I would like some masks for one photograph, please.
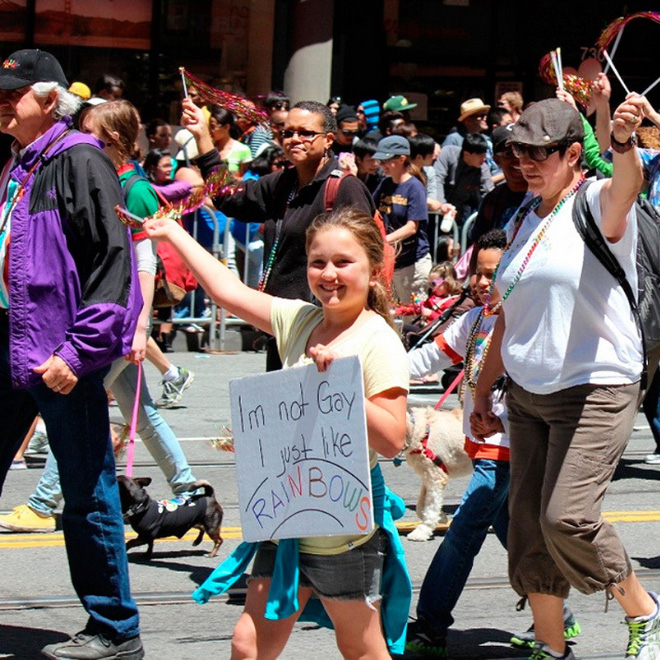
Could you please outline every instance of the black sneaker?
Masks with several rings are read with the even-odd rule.
[[[108,638],[101,634],[95,634],[85,631],[81,631],[68,641],[48,645],[42,649],[42,655],[53,660],[63,659],[76,660],[143,660],[145,653],[139,636],[130,639],[119,643],[114,643]]]
[[[432,656],[438,658],[448,658],[446,647],[446,636],[434,633],[419,620],[408,625],[405,649],[407,652],[419,655]]]

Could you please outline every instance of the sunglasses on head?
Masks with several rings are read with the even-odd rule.
[[[564,143],[560,143],[556,145],[547,147],[541,146],[530,145],[519,143],[511,143],[510,147],[514,155],[519,159],[524,156],[528,156],[532,160],[536,162],[542,162],[548,159],[549,156],[558,151],[565,150],[568,145]]]

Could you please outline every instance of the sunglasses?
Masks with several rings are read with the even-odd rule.
[[[542,146],[529,145],[518,143],[512,143],[510,146],[514,156],[520,159],[524,156],[528,156],[533,161],[538,162],[542,162],[548,159],[549,156],[556,152],[566,149],[567,145],[563,143],[548,147]]]
[[[308,130],[281,130],[279,134],[282,141],[286,139],[290,139],[296,136],[302,141],[307,142],[311,142],[316,139],[317,136],[325,135],[325,132],[319,132]]]
[[[359,131],[360,130],[345,130],[340,128],[339,131],[345,135],[353,136],[358,135]]]
[[[280,160],[282,161],[275,161],[273,164],[274,167],[281,168],[285,168],[289,165],[289,161],[285,160]]]

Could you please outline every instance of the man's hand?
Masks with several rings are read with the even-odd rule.
[[[55,392],[64,395],[69,394],[78,382],[78,378],[66,363],[66,362],[56,355],[51,355],[44,363],[34,369],[35,373],[42,374],[42,379],[45,385]]]

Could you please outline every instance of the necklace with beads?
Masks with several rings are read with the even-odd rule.
[[[492,331],[487,334],[481,342],[483,346],[481,357],[476,362],[476,350],[479,336],[485,316],[483,307],[477,316],[471,328],[469,333],[465,357],[465,372],[464,385],[468,385],[473,394],[474,394],[481,369],[481,365],[485,362],[490,347],[492,335]]]
[[[527,254],[506,291],[495,305],[491,307],[490,303],[495,285],[496,278],[502,258],[498,264],[493,275],[489,291],[484,304],[483,315],[488,317],[497,312],[519,282],[530,261],[533,254],[544,238],[553,220],[562,208],[577,192],[586,179],[582,175],[575,185],[557,204],[547,217],[529,249]],[[509,250],[525,220],[541,203],[543,198],[539,197],[534,199],[525,212],[517,217],[511,238],[505,248],[503,255]]]
[[[259,281],[257,288],[258,291],[264,291],[273,267],[279,244],[282,228],[283,218],[276,221],[275,239],[267,260],[266,266]],[[291,203],[295,197],[298,190],[297,182],[295,183],[289,194],[284,213],[286,214]]]

